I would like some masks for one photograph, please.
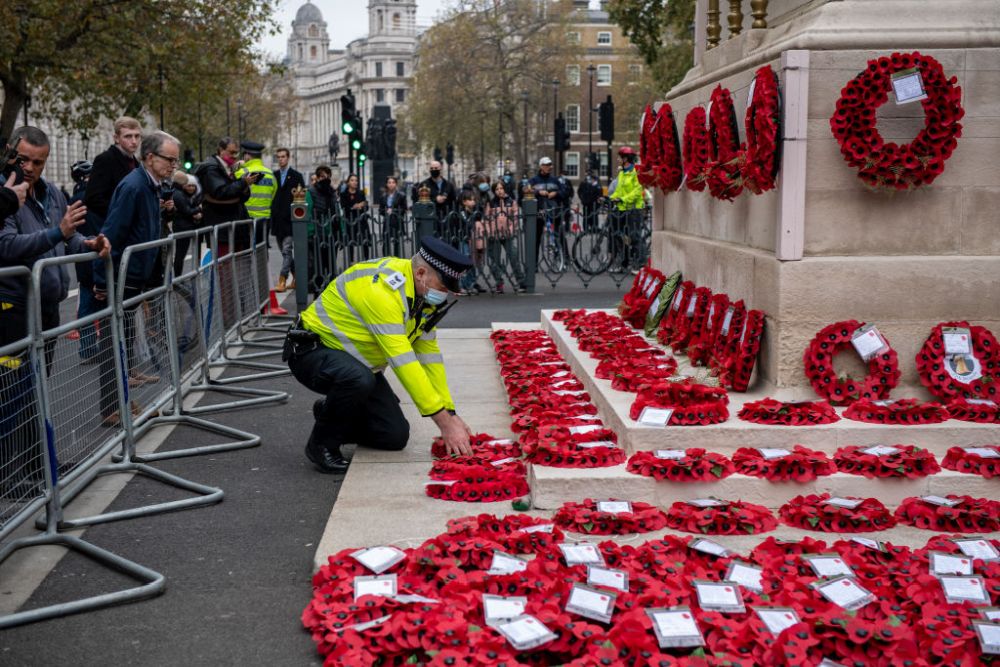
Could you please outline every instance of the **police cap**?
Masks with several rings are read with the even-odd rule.
[[[424,236],[421,240],[421,246],[418,255],[437,271],[447,289],[453,292],[458,292],[460,288],[459,279],[466,271],[474,266],[471,258],[457,250],[442,240],[431,236]]]
[[[264,145],[258,142],[250,141],[243,141],[240,145],[242,151],[253,155],[262,155],[264,149]]]

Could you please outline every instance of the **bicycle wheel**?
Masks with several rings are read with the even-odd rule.
[[[601,274],[607,271],[612,259],[610,239],[606,231],[598,230],[583,232],[577,236],[572,248],[572,254],[574,265],[580,273],[593,276]]]

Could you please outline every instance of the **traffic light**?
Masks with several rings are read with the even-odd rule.
[[[599,104],[599,126],[601,139],[609,144],[614,141],[614,106],[611,95],[608,95],[607,101]]]
[[[194,154],[192,149],[184,149],[183,168],[185,172],[190,172],[194,164]]]
[[[439,146],[435,146],[433,150],[433,157],[434,161],[440,162],[442,159],[442,152]]]
[[[446,162],[449,166],[453,165],[455,161],[454,156],[454,148],[453,143],[449,142],[446,147]]]
[[[570,136],[566,129],[566,122],[561,112],[560,111],[555,121],[554,136],[555,152],[562,152],[570,149]]]
[[[357,153],[357,159],[359,167],[365,162],[367,158],[364,135],[363,130],[358,122],[358,126],[352,138],[352,146]]]
[[[341,105],[342,129],[344,134],[350,136],[358,127],[354,96],[349,91],[340,97]]]
[[[588,169],[596,172],[600,168],[600,163],[597,152],[590,152],[588,158]]]

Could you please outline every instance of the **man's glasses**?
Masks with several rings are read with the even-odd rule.
[[[158,157],[166,161],[172,165],[177,165],[179,162],[179,157],[171,157],[167,156],[154,152],[153,154]]]

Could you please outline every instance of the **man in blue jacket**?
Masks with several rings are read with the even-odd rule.
[[[140,148],[140,166],[119,182],[112,197],[102,231],[112,244],[112,259],[116,280],[123,284],[123,299],[127,300],[142,293],[154,275],[161,275],[155,266],[160,259],[156,248],[132,253],[126,270],[122,273],[120,263],[126,247],[159,239],[161,235],[161,209],[170,210],[173,206],[172,199],[161,201],[161,184],[171,177],[179,159],[179,141],[165,132],[156,131],[143,138]],[[102,425],[110,427],[120,423],[116,400],[114,362],[110,349],[111,336],[101,338],[101,403]],[[125,311],[124,333],[129,373],[128,383],[132,387],[159,381],[159,377],[141,373],[137,368],[135,352],[135,305]],[[95,298],[102,303],[107,299],[104,273],[94,266]]]

